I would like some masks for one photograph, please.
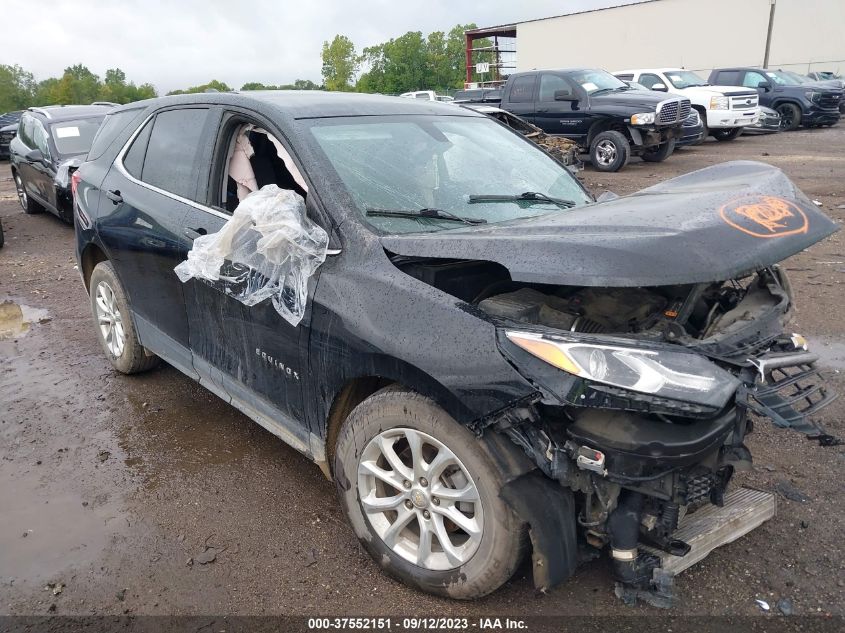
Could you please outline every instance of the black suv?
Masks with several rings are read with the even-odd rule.
[[[839,122],[840,114],[839,109],[843,94],[842,90],[818,83],[805,83],[788,72],[757,68],[724,68],[712,70],[708,82],[715,85],[728,85],[743,86],[757,89],[759,96],[759,104],[776,110],[781,118],[781,126],[783,130],[793,130],[802,125],[808,127],[825,125],[831,126]]]
[[[73,221],[71,176],[90,149],[94,137],[110,106],[94,105],[70,105],[30,108],[23,113],[18,126],[18,134],[10,143],[11,170],[20,203],[26,213],[36,213],[47,209],[68,223]]]
[[[644,161],[661,162],[673,153],[676,140],[682,136],[682,125],[689,114],[691,105],[689,99],[632,88],[606,71],[598,69],[565,69],[523,72],[511,74],[503,90],[501,107],[540,127],[547,134],[564,136],[578,142],[581,147],[589,152],[592,164],[597,170],[614,172],[624,167],[631,155],[640,156]]]
[[[362,545],[387,572],[425,591],[457,598],[479,597],[500,587],[518,567],[530,531],[536,586],[546,588],[567,579],[583,556],[579,548],[611,549],[618,580],[633,592],[649,592],[664,553],[684,554],[696,545],[672,537],[683,510],[716,503],[731,512],[722,532],[712,517],[703,536],[708,549],[736,537],[771,515],[774,500],[765,492],[726,492],[734,468],[749,466],[749,410],[773,417],[777,424],[826,439],[808,418],[832,398],[801,338],[785,328],[793,305],[789,282],[777,262],[833,233],[837,227],[777,169],[753,161],[717,165],[630,195],[597,204],[565,167],[519,134],[482,114],[452,105],[373,95],[283,91],[168,97],[116,108],[106,119],[87,160],[75,174],[77,259],[104,353],[117,370],[129,374],[150,369],[162,358],[316,462],[336,484],[340,503]],[[739,502],[757,518],[753,525],[735,518]],[[799,384],[806,399],[781,395]],[[706,552],[693,550],[689,564]]]
[[[9,159],[9,146],[12,140],[16,136],[18,124],[23,111],[14,111],[0,115],[0,159]]]

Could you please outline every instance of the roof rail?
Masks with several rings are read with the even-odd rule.
[[[114,102],[106,101],[96,101],[91,103],[91,105],[96,106],[108,106],[115,107],[121,105],[119,104]]]
[[[46,108],[38,107],[29,107],[28,110],[34,112],[41,114],[46,118],[48,119],[52,118],[51,114],[50,113]]]

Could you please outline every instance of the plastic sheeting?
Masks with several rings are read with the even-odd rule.
[[[175,267],[175,271],[182,283],[192,278],[220,282],[226,293],[249,307],[267,299],[271,299],[274,307],[285,320],[295,327],[302,320],[306,306],[308,280],[325,260],[328,243],[327,232],[307,218],[304,199],[298,193],[272,185],[266,185],[246,197],[235,209],[232,216],[218,232],[196,238],[186,260]]]
[[[70,158],[62,162],[58,167],[55,179],[57,185],[64,188],[68,187],[70,182],[69,171],[72,168],[78,168],[85,160],[85,156],[75,156],[77,157]]]

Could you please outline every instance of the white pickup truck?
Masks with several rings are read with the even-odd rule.
[[[758,104],[759,98],[756,90],[738,86],[713,86],[692,71],[672,68],[638,69],[619,71],[612,73],[620,79],[639,83],[652,90],[676,93],[690,99],[693,108],[698,110],[705,129],[705,137],[711,135],[721,141],[733,140],[741,134],[744,127],[755,124],[759,118]]]

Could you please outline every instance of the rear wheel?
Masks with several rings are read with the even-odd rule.
[[[675,139],[672,139],[654,148],[650,148],[641,154],[642,159],[647,162],[661,162],[667,159],[674,152],[675,146]]]
[[[737,127],[733,128],[728,128],[713,130],[712,135],[716,140],[721,141],[728,141],[733,140],[740,136],[743,131],[743,127]]]
[[[14,171],[14,179],[17,195],[20,203],[25,213],[30,214],[39,213],[44,210],[41,205],[30,198],[26,191],[24,182],[18,172]]]
[[[790,103],[782,103],[776,109],[781,117],[781,130],[790,131],[797,129],[801,123],[801,110],[797,105]]]
[[[508,580],[521,560],[526,539],[524,525],[499,496],[505,476],[486,448],[486,438],[478,438],[429,399],[415,392],[393,387],[378,392],[356,407],[345,421],[338,436],[334,462],[334,476],[341,505],[363,547],[386,572],[408,584],[437,595],[461,599],[477,598],[492,592]]]
[[[128,301],[124,290],[110,262],[105,261],[97,264],[92,273],[89,284],[91,306],[97,333],[103,349],[112,366],[121,373],[130,374],[141,372],[150,369],[159,363],[159,359],[150,353],[140,344],[131,317]]]
[[[593,165],[597,170],[605,172],[615,172],[620,170],[627,162],[630,155],[630,144],[622,133],[614,131],[604,131],[596,135],[590,146],[590,158]]]

